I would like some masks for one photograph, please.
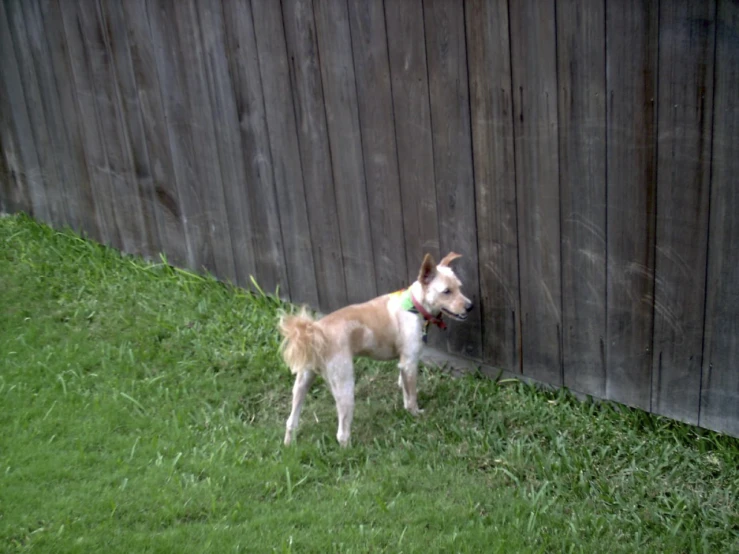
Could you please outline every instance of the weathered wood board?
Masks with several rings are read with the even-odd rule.
[[[424,3],[425,30],[431,113],[435,180],[436,184],[440,255],[453,251],[463,256],[455,263],[454,268],[463,284],[464,294],[473,301],[474,307],[464,324],[452,322],[446,337],[447,350],[480,359],[482,355],[482,346],[479,268],[478,258],[474,173],[472,155],[469,96],[464,11],[443,0],[433,0]]]
[[[290,61],[291,83],[298,127],[300,153],[312,241],[320,308],[329,312],[347,304],[347,285],[344,274],[342,246],[340,233],[338,207],[335,194],[322,82],[312,3],[305,0],[287,0],[282,4],[288,56]]]
[[[713,120],[713,70],[715,27],[715,4],[678,0],[660,5],[657,173],[657,200],[652,391],[651,408],[654,412],[694,424],[698,422],[703,339],[706,266],[711,166],[711,131]]]
[[[531,378],[558,385],[562,385],[562,314],[560,248],[560,210],[558,144],[556,30],[553,3],[542,3],[534,0],[510,3],[511,58],[517,62],[512,65],[517,206],[518,211],[522,354],[523,373]]]
[[[574,390],[599,397],[605,396],[606,378],[606,111],[605,43],[602,39],[605,22],[605,2],[601,0],[560,0],[557,4],[557,25],[559,153],[562,261],[563,333],[562,352],[564,384]]]
[[[606,398],[648,410],[651,398],[655,228],[656,176],[657,14],[657,2],[635,0],[622,6],[609,1],[606,6],[607,152],[607,285]]]
[[[739,5],[735,2],[719,1],[716,19],[716,44],[712,148],[712,164],[708,266],[706,289],[705,333],[699,425],[739,437],[739,371],[736,364],[739,359],[739,235],[739,188],[736,183],[739,172],[739,113],[736,94],[739,89]]]

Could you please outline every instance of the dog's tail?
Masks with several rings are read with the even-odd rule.
[[[293,374],[309,370],[320,373],[324,361],[326,348],[328,343],[324,332],[314,319],[309,315],[306,309],[302,309],[298,315],[284,315],[280,317],[278,328],[284,338],[281,345],[281,355]]]

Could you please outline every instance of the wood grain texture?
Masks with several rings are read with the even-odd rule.
[[[448,350],[476,358],[482,357],[479,271],[478,267],[476,214],[470,122],[470,115],[464,11],[443,0],[432,0],[424,3],[425,28],[434,154],[434,169],[436,181],[441,256],[453,250],[463,256],[455,265],[455,271],[463,284],[465,293],[475,305],[464,325],[453,325],[446,337]]]
[[[288,54],[291,66],[291,82],[298,126],[300,151],[316,273],[320,309],[331,311],[347,304],[347,286],[345,281],[337,202],[335,197],[321,73],[312,4],[305,0],[285,0],[282,5]]]
[[[219,164],[219,160],[213,116],[212,99],[209,95],[202,38],[198,23],[198,16],[195,0],[178,0],[173,2],[173,22],[177,25],[178,51],[181,56],[183,73],[189,101],[188,110],[189,125],[195,156],[190,162],[197,178],[195,185],[199,189],[206,228],[213,246],[213,255],[214,265],[212,269],[219,278],[233,282],[238,282],[234,258],[233,242],[230,235],[229,220],[230,209],[224,190],[222,168]]]
[[[117,85],[114,91],[117,96],[117,109],[121,142],[129,168],[130,175],[127,181],[132,193],[139,199],[138,206],[142,215],[139,220],[141,239],[141,253],[151,259],[156,257],[161,250],[161,246],[155,208],[155,190],[138,100],[138,88],[132,63],[127,32],[121,3],[100,2],[100,16],[101,28],[105,30],[105,41],[112,67],[112,79]]]
[[[519,241],[520,283],[522,323],[521,328],[523,373],[532,378],[557,385],[562,385],[561,361],[562,313],[560,266],[560,211],[557,118],[557,70],[554,4],[529,0],[510,4],[511,40],[511,53],[513,61],[514,120]]]
[[[503,0],[492,2],[485,0],[476,0],[466,5],[466,28],[471,108],[471,125],[476,197],[477,242],[479,261],[481,295],[483,360],[487,363],[514,372],[520,372],[520,356],[518,268],[518,238],[516,204],[510,46],[508,34],[508,2]]]
[[[75,85],[61,11],[61,6],[57,0],[39,0],[39,16],[42,20],[45,38],[47,42],[47,49],[48,62],[52,68],[58,96],[58,104],[59,114],[66,137],[66,144],[62,155],[67,177],[71,180],[65,188],[70,215],[73,215],[72,225],[78,231],[93,239],[100,240],[102,236],[98,224],[95,197],[85,154]]]
[[[23,169],[20,163],[17,141],[13,128],[12,118],[10,114],[11,106],[4,87],[0,87],[0,212],[5,213],[31,212],[30,201],[27,196],[27,188],[22,177]]]
[[[337,206],[348,302],[352,303],[365,301],[377,296],[375,264],[369,215],[357,100],[348,12],[346,3],[329,0],[314,0],[314,9],[319,56],[336,201]]]
[[[169,136],[171,150],[183,216],[184,227],[188,235],[188,261],[191,268],[198,270],[205,268],[222,278],[236,281],[236,277],[218,157],[215,151],[215,140],[210,111],[210,102],[203,76],[204,68],[196,14],[192,2],[172,2],[161,0],[148,3],[149,18]]]
[[[96,221],[100,239],[104,243],[120,249],[124,247],[122,238],[117,224],[115,210],[116,199],[112,191],[102,128],[95,99],[96,94],[91,66],[91,56],[83,35],[83,25],[79,20],[78,11],[80,7],[76,2],[63,2],[59,0],[58,5],[61,12],[73,81],[85,159],[88,170],[94,204],[96,208]]]
[[[16,190],[18,186],[17,175],[13,170],[9,169],[8,163],[10,158],[15,155],[15,138],[11,136],[5,131],[0,131],[0,213],[4,214],[9,213],[13,213],[21,211],[16,205],[17,200],[16,198],[17,194]],[[3,108],[0,104],[0,125],[5,125],[6,121],[3,114]],[[4,93],[0,89],[0,103],[5,102]],[[4,140],[8,143],[7,148],[4,144]]]
[[[693,424],[698,423],[704,321],[705,281],[709,204],[715,24],[715,4],[681,0],[660,5],[657,191],[654,332],[652,387],[652,411]]]
[[[0,145],[2,151],[5,187],[3,189],[3,205],[5,210],[22,211],[34,215],[31,187],[33,183],[29,182],[28,173],[38,166],[37,156],[30,132],[30,124],[17,66],[16,56],[6,15],[4,3],[0,3]]]
[[[712,168],[708,264],[703,367],[699,425],[739,437],[739,372],[736,367],[739,354],[739,233],[739,190],[735,179],[739,172],[738,140],[739,134],[739,112],[737,108],[737,91],[739,87],[739,3],[719,0],[717,10],[712,155]]]
[[[59,227],[66,223],[67,211],[63,192],[59,189],[60,177],[54,144],[47,122],[47,117],[50,107],[44,105],[42,93],[43,83],[39,82],[34,65],[34,58],[24,19],[22,2],[6,2],[7,18],[17,60],[17,69],[21,93],[27,106],[27,116],[29,136],[33,142],[38,165],[27,173],[34,211],[34,215],[45,222]]]
[[[657,2],[634,0],[623,5],[610,2],[606,5],[607,123],[607,173],[608,177],[607,248],[608,281],[607,288],[607,369],[606,398],[649,411],[650,405],[652,346],[656,180],[656,118],[655,107],[657,87]]]
[[[292,301],[318,307],[319,302],[310,226],[309,225],[298,138],[283,20],[279,2],[252,2],[252,19],[260,23],[254,26],[265,113],[269,137],[273,177],[279,211],[286,268]]]
[[[195,2],[202,38],[204,69],[204,79],[210,101],[210,117],[215,128],[215,153],[220,166],[230,236],[233,249],[237,280],[240,285],[250,287],[250,276],[254,277],[265,290],[274,290],[279,280],[275,267],[281,262],[276,249],[279,242],[279,221],[274,214],[259,215],[270,207],[264,204],[262,188],[269,187],[269,183],[259,179],[257,175],[247,173],[246,167],[254,165],[250,158],[255,156],[264,158],[264,153],[246,151],[242,143],[243,129],[249,125],[250,117],[255,122],[259,116],[247,102],[243,91],[244,81],[238,73],[231,73],[229,66],[237,72],[239,60],[249,55],[247,50],[233,50],[229,60],[226,55],[224,14],[219,3]],[[232,23],[237,14],[231,12],[228,17]]]
[[[79,203],[75,198],[79,189],[74,168],[70,162],[73,159],[61,106],[55,73],[43,20],[38,1],[29,0],[21,3],[25,27],[25,33],[22,39],[27,46],[32,63],[31,70],[35,73],[39,96],[41,103],[34,111],[44,112],[42,122],[46,128],[48,146],[52,149],[47,154],[55,170],[46,180],[49,197],[59,204],[60,215],[63,219],[63,224],[71,226],[74,230],[81,230],[80,214],[78,209]]]
[[[603,36],[605,25],[605,2],[601,0],[558,0],[557,5],[557,37],[559,152],[561,215],[563,320],[563,370],[565,387],[602,398],[605,394],[606,382],[605,342],[606,336],[606,142],[605,43]]]
[[[282,219],[275,190],[273,166],[254,26],[250,4],[243,2],[224,2],[223,21],[214,20],[212,26],[214,31],[225,23],[225,41],[223,50],[213,52],[212,62],[216,62],[219,56],[228,61],[232,87],[229,93],[235,100],[234,120],[238,125],[240,150],[239,155],[244,160],[245,180],[242,186],[250,213],[251,232],[259,282],[270,291],[275,291],[278,287],[286,298],[291,294],[285,259],[281,223]],[[214,9],[212,13],[218,16],[218,10]]]
[[[433,150],[424,29],[423,7],[420,0],[386,0],[385,5],[385,16],[390,64],[396,135],[404,225],[405,245],[407,259],[408,283],[416,279],[424,254],[429,252],[436,260],[440,260],[438,219],[436,203],[437,198],[433,159]]]
[[[407,284],[408,269],[405,248],[399,174],[387,40],[382,0],[350,0],[348,4],[351,29],[352,46],[364,163],[377,285],[378,293],[396,290]]]
[[[79,0],[76,5],[75,20],[81,31],[88,57],[93,96],[90,100],[96,105],[106,163],[101,170],[109,176],[111,200],[115,204],[113,210],[114,222],[120,234],[122,251],[134,254],[148,254],[151,250],[146,232],[141,205],[142,201],[136,181],[130,147],[125,128],[108,34],[103,22],[98,4],[84,0]]]
[[[132,135],[133,140],[142,142],[134,159],[138,179],[151,188],[154,195],[147,198],[152,201],[160,247],[166,255],[168,262],[181,267],[188,265],[188,248],[187,233],[183,223],[183,216],[176,179],[160,85],[146,4],[146,0],[131,0],[121,3],[103,4],[108,9],[122,9],[135,91],[125,89],[125,104],[129,114],[127,118],[130,126],[139,127]],[[136,108],[140,119],[136,122]]]

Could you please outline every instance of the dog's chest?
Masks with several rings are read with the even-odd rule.
[[[399,340],[398,344],[400,352],[407,357],[417,358],[423,346],[423,339],[422,324],[419,318],[416,314],[409,312],[402,312],[398,314],[399,329],[398,330]]]

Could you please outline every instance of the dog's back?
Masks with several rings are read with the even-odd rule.
[[[390,304],[390,295],[383,295],[364,303],[347,306],[329,314],[320,320],[319,323],[329,343],[328,354],[346,353],[352,356],[364,356],[380,360],[388,360],[398,357],[398,323]]]

